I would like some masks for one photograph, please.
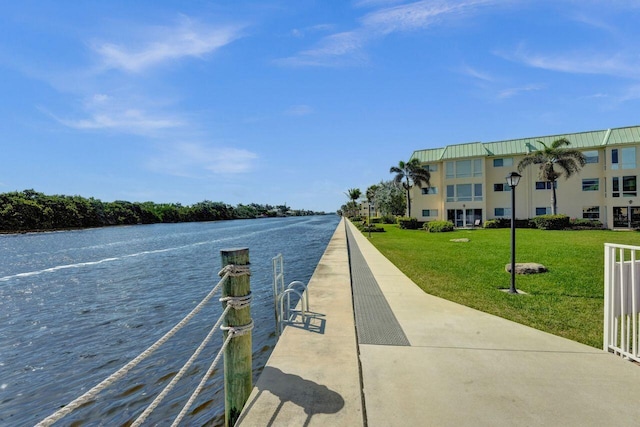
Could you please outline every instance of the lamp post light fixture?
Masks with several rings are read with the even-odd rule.
[[[515,188],[518,184],[520,180],[521,175],[516,172],[511,172],[506,178],[507,185],[511,188],[512,201],[511,208],[511,282],[510,286],[509,293],[514,294],[518,294],[515,285]]]

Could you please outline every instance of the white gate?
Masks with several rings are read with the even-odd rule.
[[[605,261],[604,282],[605,286],[604,303],[604,329],[603,346],[605,351],[609,351],[624,357],[640,362],[639,342],[640,338],[639,318],[640,304],[640,261],[638,257],[640,247],[605,243]]]

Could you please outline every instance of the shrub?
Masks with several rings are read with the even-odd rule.
[[[483,227],[489,229],[502,228],[498,225],[500,224],[499,220],[495,219],[491,219],[493,220],[489,220],[485,221]]]
[[[447,232],[454,231],[454,224],[450,221],[437,220],[435,221],[431,221],[425,224],[424,227],[428,232]]]
[[[572,228],[577,229],[594,229],[592,228],[600,229],[604,227],[601,221],[595,220],[575,218],[570,220],[570,224]]]
[[[370,218],[370,223],[373,224],[378,224],[382,222],[382,218],[380,217],[374,217]]]
[[[542,215],[536,217],[532,220],[535,224],[538,229],[549,230],[561,230],[570,227],[570,218],[565,215]]]
[[[419,228],[419,224],[416,218],[410,217],[399,217],[398,219],[397,217],[397,222],[401,229],[417,229]]]
[[[396,224],[396,220],[394,216],[392,215],[385,215],[381,217],[381,219],[382,223],[387,224]]]
[[[367,225],[363,223],[364,224],[360,224],[356,225],[359,230],[363,232],[384,232],[387,231],[383,228],[379,226],[373,225]]]

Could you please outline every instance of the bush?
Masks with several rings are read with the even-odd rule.
[[[493,220],[488,220],[484,222],[483,227],[487,229],[492,229],[501,228],[500,225],[500,221],[497,219],[491,219]]]
[[[562,230],[570,227],[570,218],[565,215],[542,215],[532,219],[538,229],[549,230]]]
[[[382,218],[380,217],[374,217],[370,218],[370,223],[373,224],[378,224],[382,222]]]
[[[508,218],[495,218],[497,219],[487,220],[484,224],[484,228],[511,228],[511,220]],[[528,219],[517,219],[516,217],[515,224],[515,228],[536,228],[536,224],[534,224],[532,220]]]
[[[397,217],[397,222],[401,229],[412,229],[414,230],[419,228],[419,224],[416,218],[410,217]]]
[[[570,220],[570,224],[572,228],[577,229],[602,229],[603,225],[601,221],[595,220],[575,218]]]
[[[373,225],[367,225],[363,223],[361,224],[357,224],[356,226],[360,231],[365,232],[384,232],[387,231],[383,228],[379,226]]]
[[[396,220],[394,216],[392,215],[385,215],[380,218],[383,224],[396,224]]]
[[[424,223],[424,228],[429,232],[449,232],[454,231],[454,224],[450,221],[436,220],[438,221],[431,221],[425,224]]]

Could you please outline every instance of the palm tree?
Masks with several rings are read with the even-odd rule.
[[[521,173],[528,166],[534,164],[539,165],[540,170],[539,175],[540,179],[551,182],[551,188],[552,192],[551,196],[552,214],[556,215],[557,209],[556,184],[557,178],[564,174],[566,179],[570,178],[573,174],[578,173],[582,167],[586,164],[586,158],[583,153],[576,149],[570,148],[566,148],[571,144],[569,140],[565,138],[561,138],[554,140],[549,147],[541,141],[537,141],[544,147],[541,149],[527,154],[518,164],[518,169]],[[559,170],[556,170],[556,165]]]
[[[421,166],[420,162],[416,157],[407,162],[400,161],[398,165],[390,168],[390,173],[395,173],[394,181],[397,185],[401,184],[406,193],[407,205],[407,216],[411,217],[411,206],[410,189],[415,185],[421,186],[425,185],[427,189],[430,187],[430,172]]]
[[[351,211],[351,216],[355,216],[357,209],[357,201],[361,196],[362,194],[360,189],[356,188],[352,188],[347,190],[345,194],[349,197],[350,201],[347,205],[352,212]]]

